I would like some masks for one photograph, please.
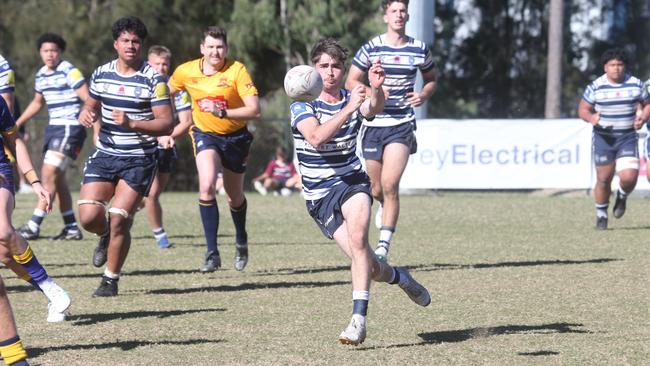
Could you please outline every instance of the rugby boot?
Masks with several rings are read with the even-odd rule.
[[[356,346],[363,343],[366,337],[366,326],[365,322],[358,318],[353,315],[353,316],[349,324],[343,332],[339,335],[339,343],[346,345],[352,345]]]
[[[39,238],[39,230],[34,231],[26,224],[22,226],[16,231],[25,239],[28,240],[35,240]]]
[[[400,275],[399,286],[409,297],[412,301],[421,306],[425,307],[429,305],[431,301],[430,295],[427,289],[415,280],[410,274],[406,268],[396,268]]]
[[[205,258],[204,264],[198,270],[203,273],[213,272],[221,267],[221,261],[219,253],[215,251],[210,251],[206,253]]]
[[[102,275],[100,285],[93,294],[92,297],[112,297],[118,295],[118,283],[119,279],[112,279],[106,276]]]
[[[625,213],[626,209],[626,198],[621,197],[619,190],[618,192],[617,190],[615,203],[613,209],[613,216],[618,219],[622,217]]]
[[[241,271],[246,267],[248,259],[248,245],[246,244],[236,244],[236,252],[234,262],[234,267],[237,271]]]
[[[73,230],[70,229],[66,227],[64,227],[61,232],[57,235],[50,238],[50,240],[58,241],[61,240],[81,240],[83,239],[83,235],[79,229]]]

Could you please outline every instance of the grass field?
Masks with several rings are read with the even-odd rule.
[[[535,365],[643,365],[650,359],[649,290],[650,260],[650,200],[631,197],[625,217],[619,220],[610,219],[610,231],[595,232],[593,201],[591,197],[544,197],[527,194],[483,193],[448,193],[402,197],[402,212],[389,261],[408,268],[431,291],[433,302],[428,308],[417,307],[397,287],[378,283],[372,287],[366,343],[356,348],[337,344],[337,336],[350,319],[351,291],[348,263],[334,243],[325,239],[307,214],[302,199],[296,195],[286,198],[250,194],[248,224],[252,258],[242,274],[232,268],[234,229],[222,196],[218,198],[221,213],[220,242],[224,269],[204,276],[197,271],[205,250],[195,193],[168,193],[163,196],[166,228],[176,246],[166,251],[157,250],[144,215],[138,215],[132,231],[134,239],[117,298],[91,298],[102,270],[91,267],[90,258],[96,239],[89,234],[82,242],[33,241],[34,250],[50,274],[74,297],[68,322],[46,324],[46,299],[2,268],[21,334],[33,364],[50,365]],[[13,225],[20,226],[31,215],[33,196],[19,195]],[[61,218],[57,212],[45,221],[43,235],[54,235],[60,230]],[[376,229],[371,230],[371,242],[377,239]]]

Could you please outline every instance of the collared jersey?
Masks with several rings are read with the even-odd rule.
[[[82,101],[74,91],[86,83],[82,73],[68,61],[62,60],[53,71],[44,66],[37,71],[35,79],[35,91],[43,96],[47,106],[50,119],[50,125],[79,125],[78,118]]]
[[[350,92],[341,88],[341,100],[333,105],[319,99],[310,102],[293,102],[290,107],[291,113],[291,125],[298,162],[298,166],[302,180],[305,200],[315,200],[325,197],[335,185],[343,184],[355,184],[368,182],[360,160],[356,153],[357,136],[362,122],[362,115],[356,110],[340,128],[331,140],[316,148],[310,144],[300,132],[298,128],[298,124],[310,118],[316,118],[319,124],[324,124],[345,107],[350,99]]]
[[[13,70],[5,58],[0,54],[0,94],[11,92],[13,92],[15,87],[15,76]]]
[[[145,62],[135,74],[126,76],[119,73],[116,67],[117,59],[98,67],[93,73],[90,80],[89,96],[101,102],[101,127],[96,145],[97,149],[110,155],[127,156],[140,156],[156,153],[157,139],[152,136],[117,125],[112,117],[112,111],[116,109],[123,110],[131,120],[150,120],[154,118],[152,107],[161,105],[170,104],[169,91],[164,78]]]
[[[648,91],[644,90],[642,82],[637,78],[628,74],[625,75],[623,83],[619,84],[610,83],[605,73],[587,86],[582,97],[586,102],[593,106],[596,111],[600,113],[599,127],[615,130],[628,130],[633,129],[637,104],[649,99]]]
[[[204,132],[220,134],[228,134],[239,130],[246,126],[246,121],[224,118],[219,118],[211,113],[199,110],[199,102],[203,99],[209,99],[222,103],[223,108],[232,109],[244,106],[243,98],[249,96],[257,96],[258,92],[250,75],[243,64],[235,60],[227,59],[221,71],[209,76],[204,74],[202,70],[202,58],[184,63],[177,67],[170,80],[170,85],[176,90],[185,90],[190,94],[192,101],[192,114],[194,123],[197,128]]]
[[[432,55],[427,45],[423,42],[410,37],[405,45],[396,47],[388,44],[384,35],[379,35],[366,43],[358,50],[352,62],[356,66],[366,73],[378,57],[381,61],[381,65],[386,75],[383,86],[389,90],[389,95],[383,111],[377,114],[371,125],[364,121],[364,124],[376,127],[392,126],[415,121],[415,116],[413,107],[406,103],[407,93],[413,92],[418,69],[424,73],[432,70],[435,66]]]
[[[8,157],[4,149],[5,145],[4,140],[4,136],[10,135],[16,132],[17,128],[15,124],[15,121],[9,110],[4,98],[0,98],[0,161],[5,162],[7,161]]]

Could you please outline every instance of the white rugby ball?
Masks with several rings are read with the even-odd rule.
[[[287,95],[294,100],[304,102],[310,102],[317,98],[321,93],[323,85],[322,79],[318,72],[311,66],[305,65],[299,65],[290,69],[285,76],[284,81],[284,88]]]

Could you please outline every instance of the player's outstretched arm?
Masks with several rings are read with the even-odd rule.
[[[35,93],[32,100],[20,116],[16,121],[16,126],[20,127],[26,123],[36,115],[41,110],[45,103],[44,96],[40,93]]]

